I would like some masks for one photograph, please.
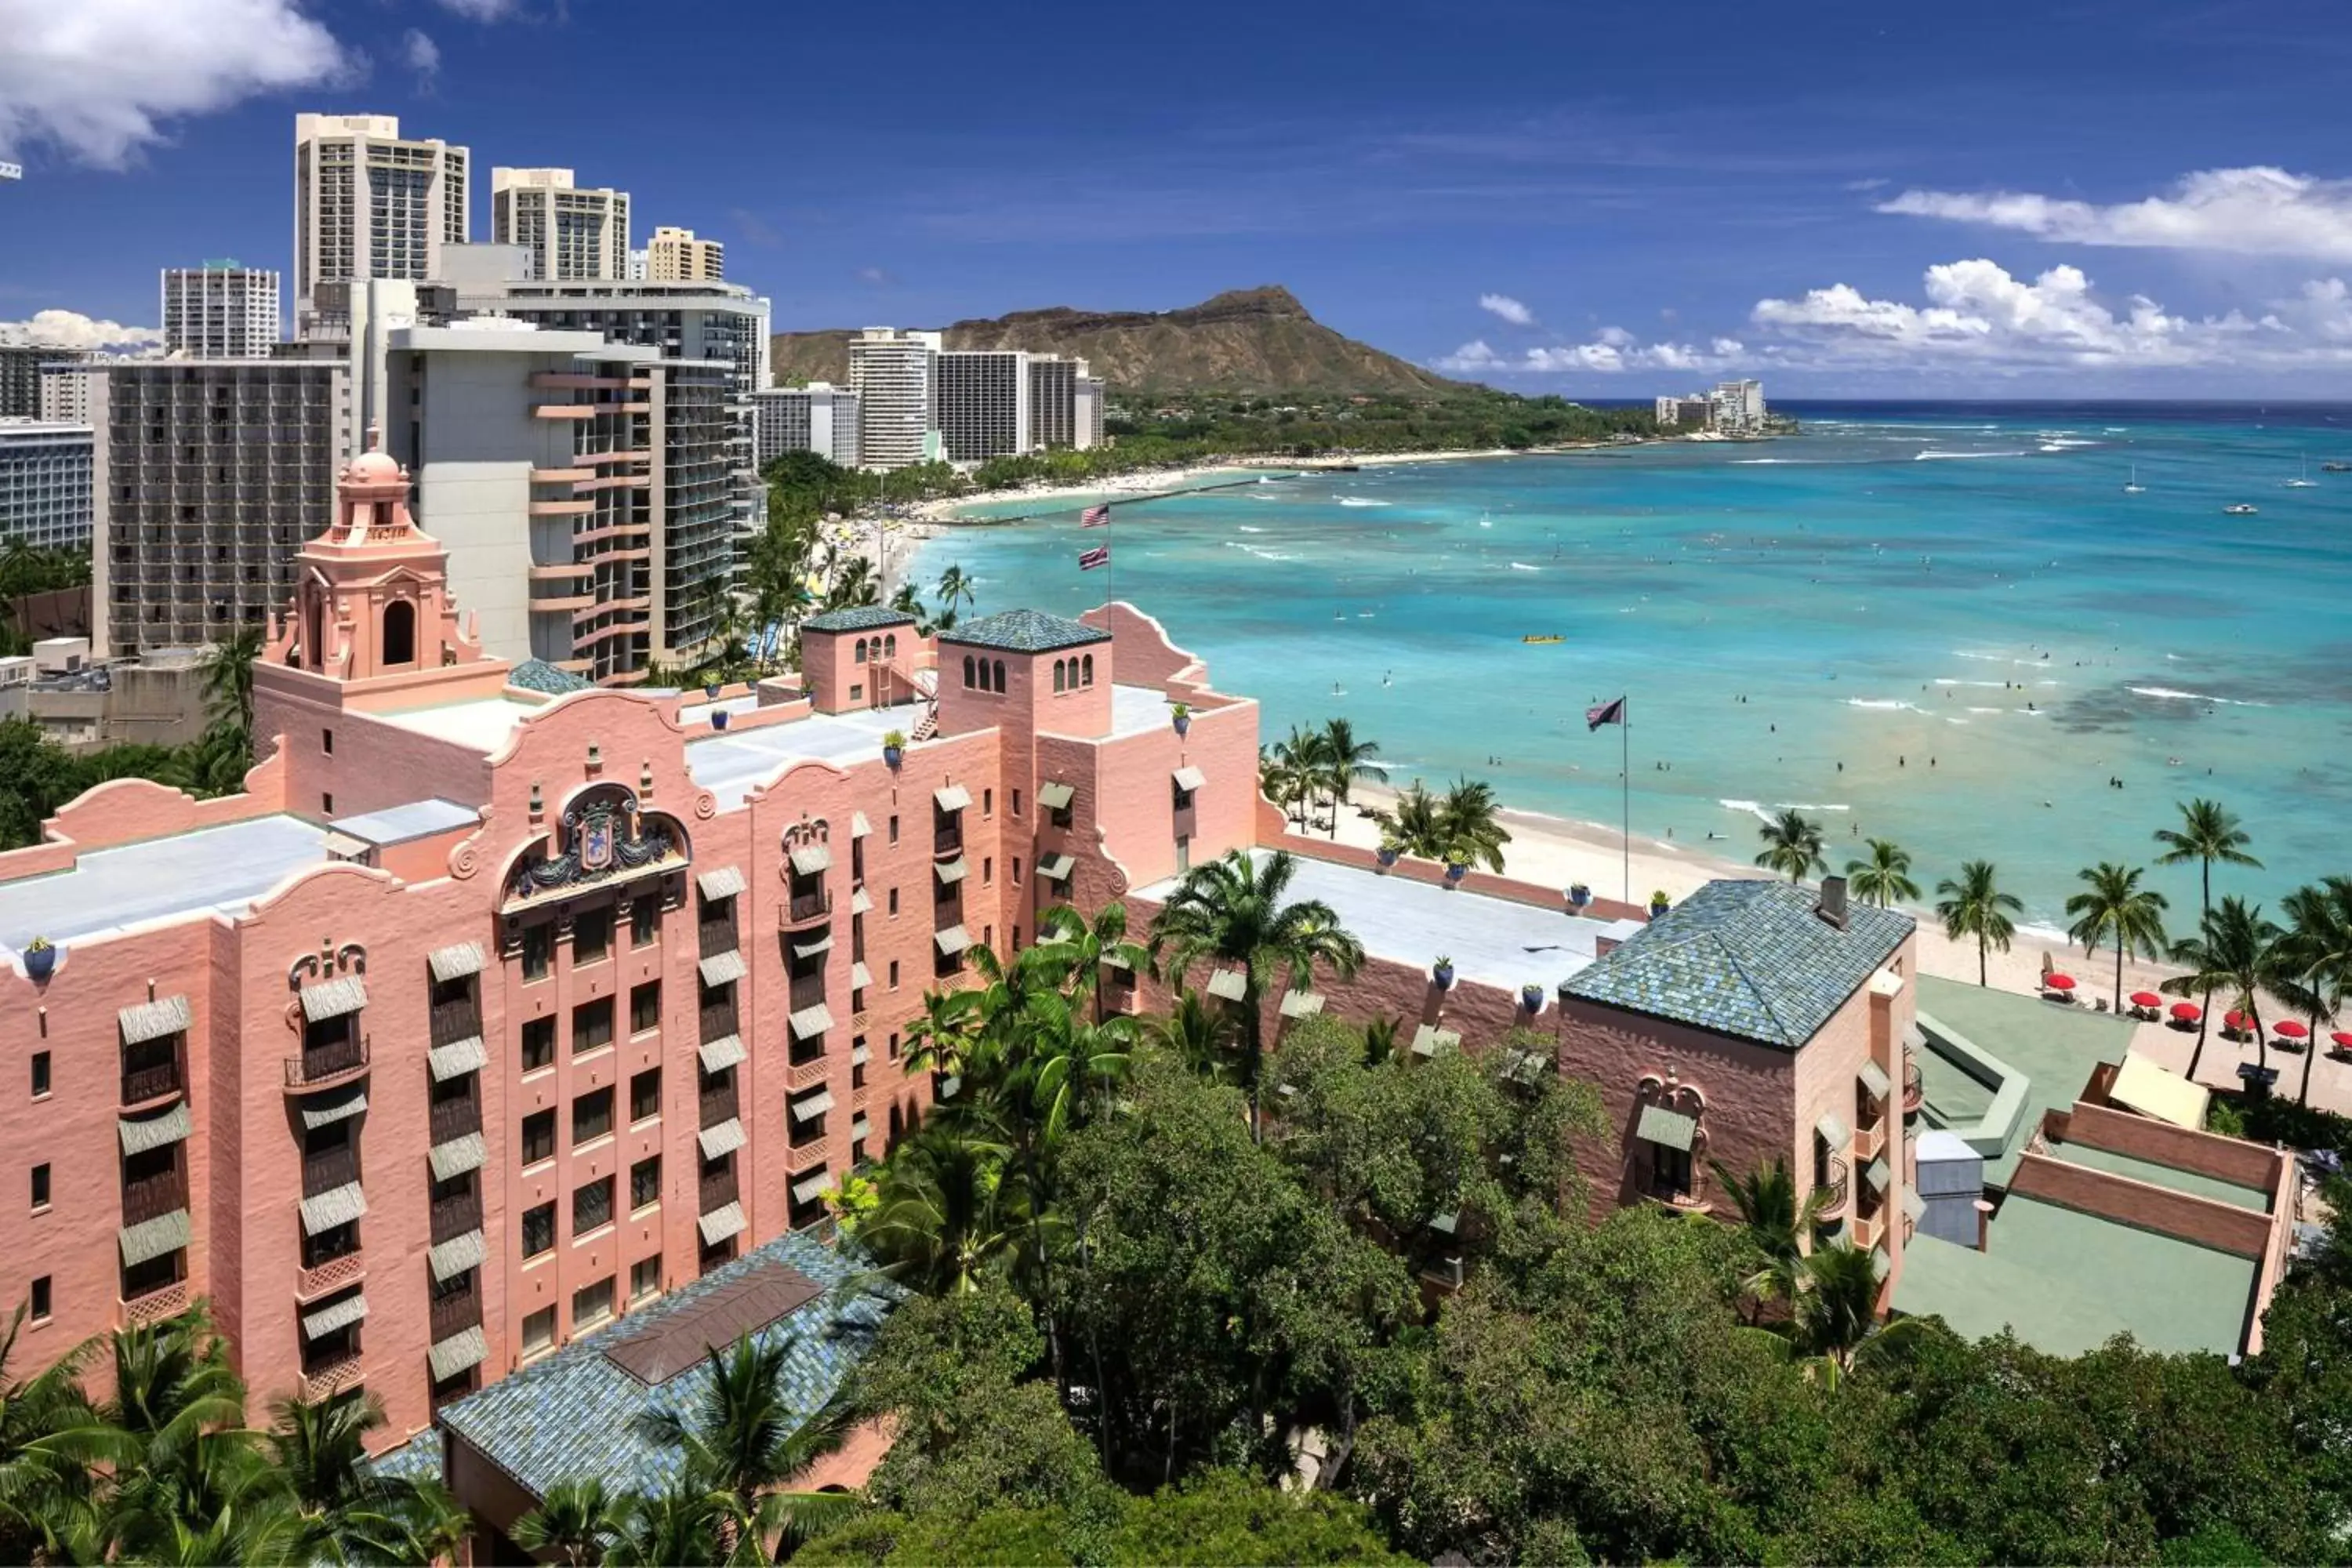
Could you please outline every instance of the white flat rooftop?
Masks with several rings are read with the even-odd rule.
[[[912,702],[893,707],[839,714],[820,714],[752,730],[716,733],[687,743],[687,763],[698,784],[711,790],[720,811],[740,807],[751,790],[770,779],[790,763],[812,759],[836,762],[880,754],[881,736],[894,729],[911,734],[925,705]]]
[[[432,797],[335,820],[332,825],[335,831],[373,846],[392,845],[478,823],[478,809],[438,797]]]
[[[1288,900],[1319,900],[1332,907],[1341,926],[1356,936],[1370,955],[1426,969],[1441,955],[1452,958],[1457,977],[1515,991],[1523,984],[1540,984],[1549,991],[1595,961],[1598,938],[1627,939],[1643,929],[1642,922],[1597,921],[1458,889],[1449,889],[1300,856]],[[1139,896],[1160,903],[1173,891],[1180,879],[1171,878],[1136,890]],[[1254,861],[1262,866],[1270,850],[1251,850]]]
[[[1115,683],[1112,689],[1111,734],[1114,739],[1171,726],[1171,711],[1168,698],[1159,689]]]
[[[326,861],[326,828],[289,816],[275,815],[84,853],[70,869],[0,883],[0,951],[16,954],[36,935],[64,942],[200,913],[242,911],[290,874]]]
[[[501,746],[523,719],[541,710],[544,706],[496,696],[376,714],[384,721],[428,736],[488,754]]]

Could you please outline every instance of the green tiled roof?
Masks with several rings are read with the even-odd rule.
[[[509,673],[507,683],[509,687],[549,695],[561,695],[590,688],[593,683],[582,676],[561,668],[544,660],[530,658],[515,665]]]
[[[1816,912],[1817,892],[1778,881],[1716,880],[1569,981],[1563,989],[1570,995],[1787,1048],[1802,1047],[1880,966],[1915,928],[1911,917],[1856,903],[1850,906],[1846,929],[1834,927]]]
[[[876,605],[843,609],[823,613],[802,622],[803,629],[824,632],[850,632],[917,624],[917,617],[912,614],[887,606]]]
[[[781,1263],[824,1289],[824,1293],[752,1334],[755,1342],[787,1346],[782,1379],[792,1416],[804,1420],[821,1409],[866,1352],[900,1293],[898,1288],[877,1279],[857,1255],[831,1248],[807,1235],[789,1233],[617,1321],[442,1409],[437,1419],[540,1498],[562,1481],[601,1477],[609,1491],[659,1491],[682,1465],[680,1453],[645,1437],[637,1415],[658,1408],[687,1414],[702,1395],[710,1374],[705,1362],[648,1386],[605,1352],[634,1338]]]
[[[1112,640],[1109,632],[1071,619],[1038,610],[1023,608],[1005,612],[956,626],[940,634],[940,642],[1019,652],[1042,652]]]

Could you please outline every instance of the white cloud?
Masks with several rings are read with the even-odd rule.
[[[416,77],[419,90],[429,92],[436,83],[441,61],[440,50],[433,39],[420,29],[411,28],[403,37],[403,51],[404,61]]]
[[[2110,206],[2023,193],[1960,194],[1912,189],[1877,205],[1880,213],[1933,217],[2018,231],[2051,240],[2096,246],[2177,248],[2352,261],[2352,181],[2322,179],[2257,165],[2192,173],[2178,182],[2169,194]]]
[[[326,27],[304,15],[292,0],[0,0],[0,152],[47,143],[79,162],[109,168],[121,168],[138,150],[164,137],[163,122],[176,117],[220,111],[255,95],[332,82],[351,69],[344,50]]]
[[[1602,328],[1590,343],[1528,346],[1515,355],[1499,354],[1485,340],[1475,340],[1431,363],[1438,370],[1465,374],[1528,375],[1586,373],[1613,374],[1639,370],[1708,372],[1744,363],[1748,353],[1740,341],[1718,337],[1706,345],[1669,342],[1643,344],[1622,327]]]
[[[478,23],[491,23],[502,20],[514,14],[518,8],[517,0],[438,0],[443,8],[456,15]]]
[[[1498,293],[1487,292],[1481,295],[1478,302],[1481,308],[1513,326],[1528,327],[1536,325],[1536,317],[1530,309],[1517,299]]]
[[[52,309],[39,311],[25,321],[0,321],[0,344],[88,349],[139,349],[161,346],[164,336],[159,329],[121,324],[111,321],[96,320],[73,310]]]

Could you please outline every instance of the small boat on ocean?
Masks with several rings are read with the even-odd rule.
[[[2297,478],[2284,481],[2284,488],[2315,488],[2318,482],[2309,479],[2308,472],[2307,456],[2302,459],[2302,466]]]
[[[2137,479],[2136,465],[2132,465],[2126,485],[2123,489],[2123,494],[2135,495],[2144,493],[2146,487],[2140,485]]]
[[[1523,645],[1552,645],[1563,643],[1565,639],[1563,635],[1523,635]]]
[[[2352,462],[2331,460],[2321,463],[2320,468],[2323,473],[2336,473],[2352,472]]]
[[[2250,503],[2236,503],[2222,508],[2224,514],[2234,516],[2251,516],[2258,514],[2258,509]]]

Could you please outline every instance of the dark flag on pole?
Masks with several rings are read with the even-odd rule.
[[[1622,725],[1625,721],[1626,698],[1622,695],[1619,699],[1588,709],[1585,715],[1589,731],[1595,731],[1603,725],[1613,723]]]
[[[1110,563],[1110,549],[1107,544],[1084,551],[1078,555],[1078,563],[1082,571],[1108,566]]]
[[[1081,528],[1092,528],[1107,526],[1111,522],[1109,503],[1103,503],[1083,510],[1081,516]]]

